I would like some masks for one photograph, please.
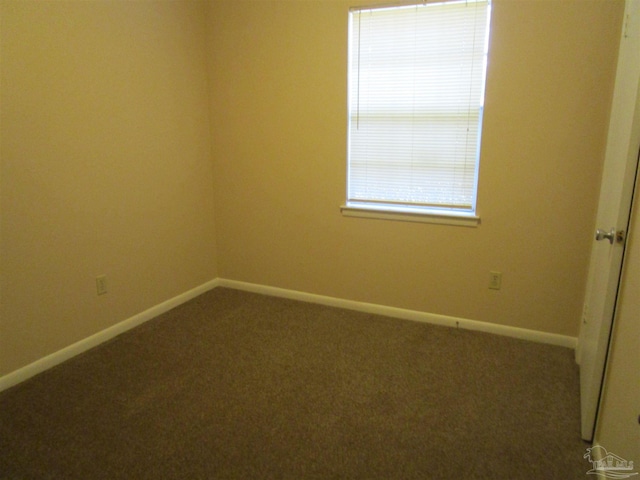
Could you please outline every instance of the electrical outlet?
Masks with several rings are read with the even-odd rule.
[[[107,279],[106,275],[101,275],[97,277],[96,278],[96,284],[97,294],[99,295],[103,295],[107,293],[108,292]]]
[[[501,286],[502,278],[502,273],[493,271],[490,274],[489,285],[489,289],[500,290]]]

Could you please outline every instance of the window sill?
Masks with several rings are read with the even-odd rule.
[[[480,223],[480,217],[472,214],[465,213],[445,212],[412,212],[389,208],[364,206],[342,205],[340,208],[342,215],[346,217],[354,217],[425,223],[459,226],[472,227],[477,227]]]

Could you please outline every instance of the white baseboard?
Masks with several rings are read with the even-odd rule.
[[[268,286],[225,279],[219,279],[219,286],[279,297],[353,310],[403,319],[451,327],[478,331],[542,343],[575,349],[577,344],[577,338],[573,337],[539,331],[520,328],[449,316],[361,302],[320,295]]]
[[[7,389],[59,364],[104,342],[139,325],[148,321],[218,286],[218,279],[214,279],[146,310],[112,326],[40,359],[0,378],[0,391]]]
[[[549,333],[436,314],[349,300],[268,286],[226,279],[215,279],[179,295],[99,332],[23,367],[0,378],[0,391],[5,390],[61,363],[141,324],[146,322],[218,286],[268,295],[347,309],[432,324],[478,331],[575,349],[578,338]]]

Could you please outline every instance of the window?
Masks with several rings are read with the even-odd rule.
[[[345,215],[387,217],[421,221],[446,218],[445,223],[477,224],[476,199],[490,12],[489,0],[452,1],[393,7],[355,8],[350,10],[348,151],[347,202],[341,209]]]

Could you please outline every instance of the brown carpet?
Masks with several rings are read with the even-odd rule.
[[[225,289],[219,287],[119,337],[0,394],[0,479],[533,479],[584,479],[590,466],[582,457],[587,445],[579,439],[578,371],[571,350],[481,333],[452,329]]]

